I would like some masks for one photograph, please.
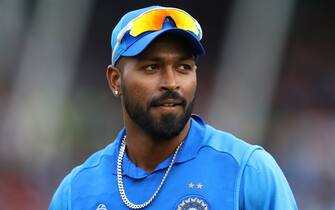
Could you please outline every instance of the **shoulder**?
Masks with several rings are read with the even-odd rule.
[[[100,167],[104,163],[104,159],[107,158],[113,158],[115,154],[115,149],[117,142],[114,141],[114,142],[110,144],[104,148],[94,153],[84,162],[80,165],[74,168],[69,175],[70,176],[72,180],[81,175],[81,174],[91,170],[92,169]]]
[[[113,157],[115,149],[116,143],[117,142],[113,142],[103,149],[92,154],[84,163],[76,167],[68,174],[67,174],[58,187],[53,197],[48,210],[64,209],[68,209],[71,204],[71,199],[73,192],[73,190],[77,188],[76,185],[81,186],[81,184],[85,183],[90,180],[92,174],[93,177],[95,173],[95,169],[99,168],[103,163],[105,157]]]
[[[218,152],[226,154],[232,157],[238,164],[239,165],[243,167],[248,161],[252,154],[257,150],[263,150],[263,148],[257,145],[252,145],[230,133],[220,130],[217,129],[207,124],[206,125],[206,131],[204,143],[203,147],[204,146],[209,147]]]
[[[279,166],[271,154],[264,150],[256,150],[250,157],[246,164],[244,171],[243,176],[244,187],[247,188],[254,185],[247,186],[251,183],[259,183],[257,188],[260,193],[262,190],[271,190],[271,188],[275,188],[278,184],[282,186],[287,184],[287,182],[283,173]]]
[[[282,171],[277,163],[270,153],[260,146],[250,144],[243,140],[229,133],[217,129],[207,124],[203,124],[205,127],[204,142],[202,147],[210,148],[217,153],[219,153],[230,156],[238,165],[238,171],[235,178],[236,178],[235,194],[237,203],[236,205],[245,210],[257,209],[261,210],[270,209],[277,210],[284,209],[293,210],[297,209],[296,203],[289,185]]]
[[[281,173],[281,171],[277,163],[271,154],[266,151],[267,150],[261,149],[263,150],[258,150],[254,152],[253,153],[250,157],[246,165],[246,166],[249,170],[253,170],[256,173]]]
[[[240,197],[240,203],[246,210],[251,209],[287,209],[292,210],[297,208],[295,200],[293,194],[284,174],[279,166],[271,154],[264,150],[255,150],[252,154],[247,162],[241,178]]]

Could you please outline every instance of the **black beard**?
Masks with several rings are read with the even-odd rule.
[[[195,96],[192,101],[187,105],[186,99],[182,97],[176,92],[166,92],[161,96],[152,100],[148,103],[147,108],[143,107],[137,103],[132,103],[130,98],[128,98],[127,89],[122,86],[124,105],[125,109],[132,120],[142,129],[149,134],[155,139],[159,140],[167,140],[171,139],[179,134],[185,126],[192,114],[195,101]],[[150,108],[154,107],[157,102],[164,99],[175,99],[181,101],[181,105],[184,111],[180,117],[175,114],[167,114],[163,115],[156,121],[149,112]]]

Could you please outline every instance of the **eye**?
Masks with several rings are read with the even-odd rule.
[[[176,69],[179,71],[182,71],[183,72],[192,70],[192,66],[188,64],[181,64],[179,65],[178,65]]]
[[[156,64],[148,64],[150,65],[146,65],[142,68],[146,71],[151,72],[159,69],[159,66]]]

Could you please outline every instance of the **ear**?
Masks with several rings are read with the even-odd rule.
[[[120,70],[116,67],[111,65],[108,65],[106,72],[106,77],[110,88],[115,96],[120,96],[121,94],[121,74]]]

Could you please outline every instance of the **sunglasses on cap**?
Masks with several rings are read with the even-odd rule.
[[[136,37],[146,32],[155,31],[161,30],[163,28],[163,24],[166,18],[170,18],[174,21],[176,28],[182,29],[193,33],[200,41],[202,37],[202,30],[199,23],[194,19],[191,15],[184,11],[176,8],[156,8],[151,10],[146,11],[130,21],[125,27],[121,29],[117,36],[117,40],[114,48],[112,54],[112,63],[114,63],[114,57],[117,50],[124,36],[128,31],[131,36]]]

